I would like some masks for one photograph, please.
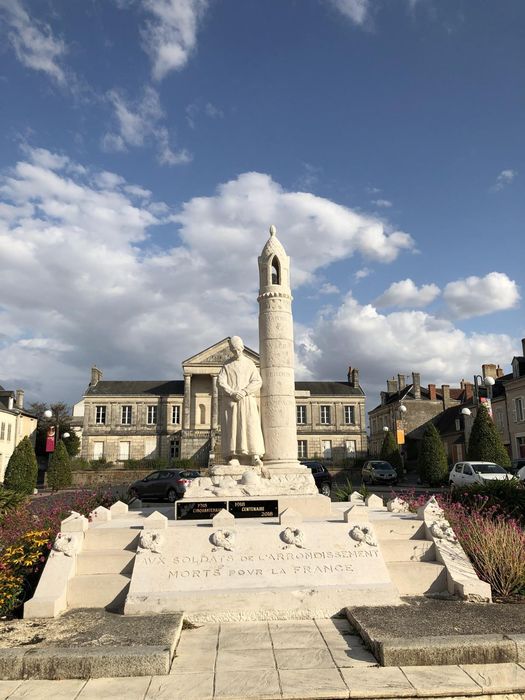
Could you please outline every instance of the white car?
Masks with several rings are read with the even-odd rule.
[[[489,481],[500,480],[509,480],[514,478],[504,468],[494,463],[479,461],[469,461],[467,462],[459,462],[455,464],[450,473],[449,478],[450,485],[457,486],[466,486],[474,484],[482,484]]]
[[[518,471],[516,474],[517,478],[521,481],[525,482],[525,466],[518,470]]]

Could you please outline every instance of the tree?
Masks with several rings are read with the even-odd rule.
[[[63,441],[59,440],[51,457],[47,474],[47,483],[54,491],[72,485],[72,476],[70,460],[71,460]]]
[[[80,450],[80,440],[78,436],[74,430],[71,430],[70,434],[68,438],[63,438],[63,441],[70,457],[76,457]]]
[[[386,431],[384,437],[379,458],[388,462],[395,468],[399,479],[403,476],[403,461],[396,441],[392,432],[390,431]]]
[[[470,435],[467,456],[468,460],[493,462],[504,467],[510,466],[510,458],[507,451],[504,446],[500,435],[485,406],[480,404],[474,421]]]
[[[438,431],[433,423],[429,423],[426,428],[423,437],[420,449],[418,461],[418,467],[421,481],[435,487],[445,482],[448,476],[448,469],[447,458],[444,446]]]
[[[21,493],[32,494],[36,484],[38,472],[38,467],[34,450],[30,439],[26,436],[22,440],[15,448],[9,460],[4,477],[4,483],[5,487]]]
[[[47,431],[49,427],[58,425],[60,436],[65,432],[72,434],[70,409],[68,405],[62,402],[57,402],[49,405],[43,402],[35,402],[30,405],[28,410],[36,416],[38,421],[36,440],[36,454],[41,455],[46,454],[45,448],[46,442]],[[53,418],[46,418],[43,413],[49,409],[53,412]]]

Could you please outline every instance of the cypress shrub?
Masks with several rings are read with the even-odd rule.
[[[15,448],[9,460],[4,477],[4,484],[6,488],[25,494],[32,494],[36,484],[38,471],[38,467],[34,450],[30,439],[26,436],[22,440]]]
[[[500,435],[485,406],[480,403],[472,428],[469,440],[467,459],[474,461],[484,461],[496,463],[504,467],[509,467],[511,463],[508,453],[504,446]]]
[[[71,460],[63,441],[59,440],[51,457],[47,474],[47,482],[53,491],[70,486],[72,482]]]
[[[448,473],[447,456],[440,436],[436,428],[433,423],[429,423],[426,428],[423,437],[420,449],[418,461],[418,466],[420,478],[423,483],[427,483],[434,487],[447,481]]]
[[[76,457],[80,450],[80,439],[76,433],[72,429],[69,438],[64,438],[63,441],[67,451],[70,457]]]
[[[384,437],[379,458],[388,462],[393,466],[397,473],[398,478],[403,477],[403,461],[396,441],[392,432],[390,431],[386,431]]]

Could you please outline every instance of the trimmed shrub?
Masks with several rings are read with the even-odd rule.
[[[4,484],[6,488],[25,494],[32,494],[36,484],[38,472],[38,467],[34,450],[31,442],[28,437],[24,437],[22,441],[16,446],[9,460],[6,470],[4,480]]]
[[[62,440],[59,439],[49,463],[49,468],[47,474],[47,482],[53,491],[70,486],[72,483],[71,459]]]
[[[7,511],[18,507],[26,499],[26,494],[16,491],[0,487],[0,516]]]
[[[496,463],[504,467],[509,467],[511,463],[508,453],[504,446],[500,435],[484,404],[480,404],[471,430],[467,454],[467,459],[474,461],[484,461]]]
[[[75,457],[79,454],[80,448],[80,439],[76,433],[72,429],[68,438],[63,438],[63,442],[70,457]]]
[[[425,430],[421,444],[418,462],[418,466],[420,478],[423,483],[427,483],[432,486],[436,486],[446,482],[448,475],[448,467],[446,453],[440,436],[433,423],[429,423]]]
[[[380,454],[380,459],[389,462],[396,471],[399,479],[403,476],[403,462],[397,443],[393,434],[391,431],[386,431],[384,437]]]

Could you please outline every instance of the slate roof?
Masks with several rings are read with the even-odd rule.
[[[153,396],[184,395],[184,380],[160,381],[105,381],[101,380],[94,386],[88,388],[85,396],[136,395]],[[361,387],[355,388],[344,382],[312,381],[295,383],[296,390],[303,391],[309,391],[313,395],[332,395],[363,396],[364,392]]]

